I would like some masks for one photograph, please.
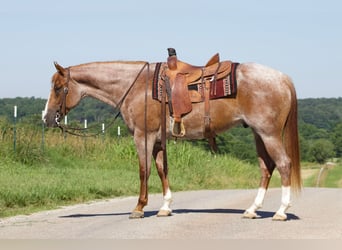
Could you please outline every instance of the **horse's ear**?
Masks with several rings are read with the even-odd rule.
[[[54,65],[60,75],[61,74],[63,76],[64,76],[65,70],[64,68],[55,61],[54,64]]]

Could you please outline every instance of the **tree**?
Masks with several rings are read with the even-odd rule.
[[[314,141],[310,149],[310,154],[316,162],[320,163],[321,164],[325,163],[327,159],[328,159],[335,156],[334,147],[334,146],[331,141],[324,139],[320,139],[315,141]]]
[[[332,141],[335,147],[336,157],[342,157],[342,123],[341,123],[334,127],[331,137]]]

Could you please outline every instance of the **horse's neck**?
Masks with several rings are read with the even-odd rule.
[[[71,77],[80,84],[82,91],[82,96],[91,96],[113,106],[116,106],[135,79],[144,65],[144,62],[98,62],[94,63],[84,64],[77,66],[71,67]]]

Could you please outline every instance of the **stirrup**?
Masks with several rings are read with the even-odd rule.
[[[184,137],[185,135],[185,129],[182,118],[180,122],[175,122],[175,119],[172,117],[170,117],[170,128],[172,135],[172,136],[177,137]]]

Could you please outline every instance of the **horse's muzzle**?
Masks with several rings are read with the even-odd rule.
[[[62,116],[59,111],[55,112],[47,112],[45,116],[44,117],[44,123],[49,127],[57,127],[59,125],[62,118]]]

